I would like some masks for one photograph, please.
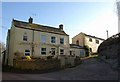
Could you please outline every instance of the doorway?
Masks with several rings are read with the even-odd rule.
[[[51,54],[54,55],[55,55],[55,48],[51,48]]]

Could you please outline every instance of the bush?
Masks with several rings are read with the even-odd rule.
[[[89,56],[90,52],[90,50],[89,46],[85,45],[84,47],[86,56]]]

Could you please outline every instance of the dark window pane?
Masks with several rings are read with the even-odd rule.
[[[27,41],[27,36],[23,36],[23,41]]]
[[[89,41],[92,42],[92,38],[89,38]]]
[[[60,38],[60,44],[64,44],[64,38]]]
[[[96,40],[96,43],[99,44],[99,40]]]
[[[56,38],[55,37],[51,37],[51,43],[56,43],[56,39],[55,41]]]
[[[41,48],[41,53],[42,55],[46,55],[46,48]]]

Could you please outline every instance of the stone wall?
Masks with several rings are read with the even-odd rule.
[[[111,67],[117,69],[120,67],[119,65],[120,55],[120,33],[119,33],[115,35],[114,35],[106,40],[102,43],[101,44],[98,48],[98,56],[101,60],[102,58],[102,61],[107,62],[109,64],[110,64]]]
[[[13,64],[15,68],[23,69],[27,69],[38,70],[42,70],[55,69],[60,68],[60,60],[56,59],[49,59],[45,60],[41,59],[33,59],[31,60],[22,59],[18,60],[14,60],[13,63]]]

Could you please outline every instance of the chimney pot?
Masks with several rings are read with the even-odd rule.
[[[60,24],[59,27],[60,30],[63,31],[63,24]]]
[[[34,19],[30,17],[28,20],[30,24],[31,23],[32,25],[33,20]]]

